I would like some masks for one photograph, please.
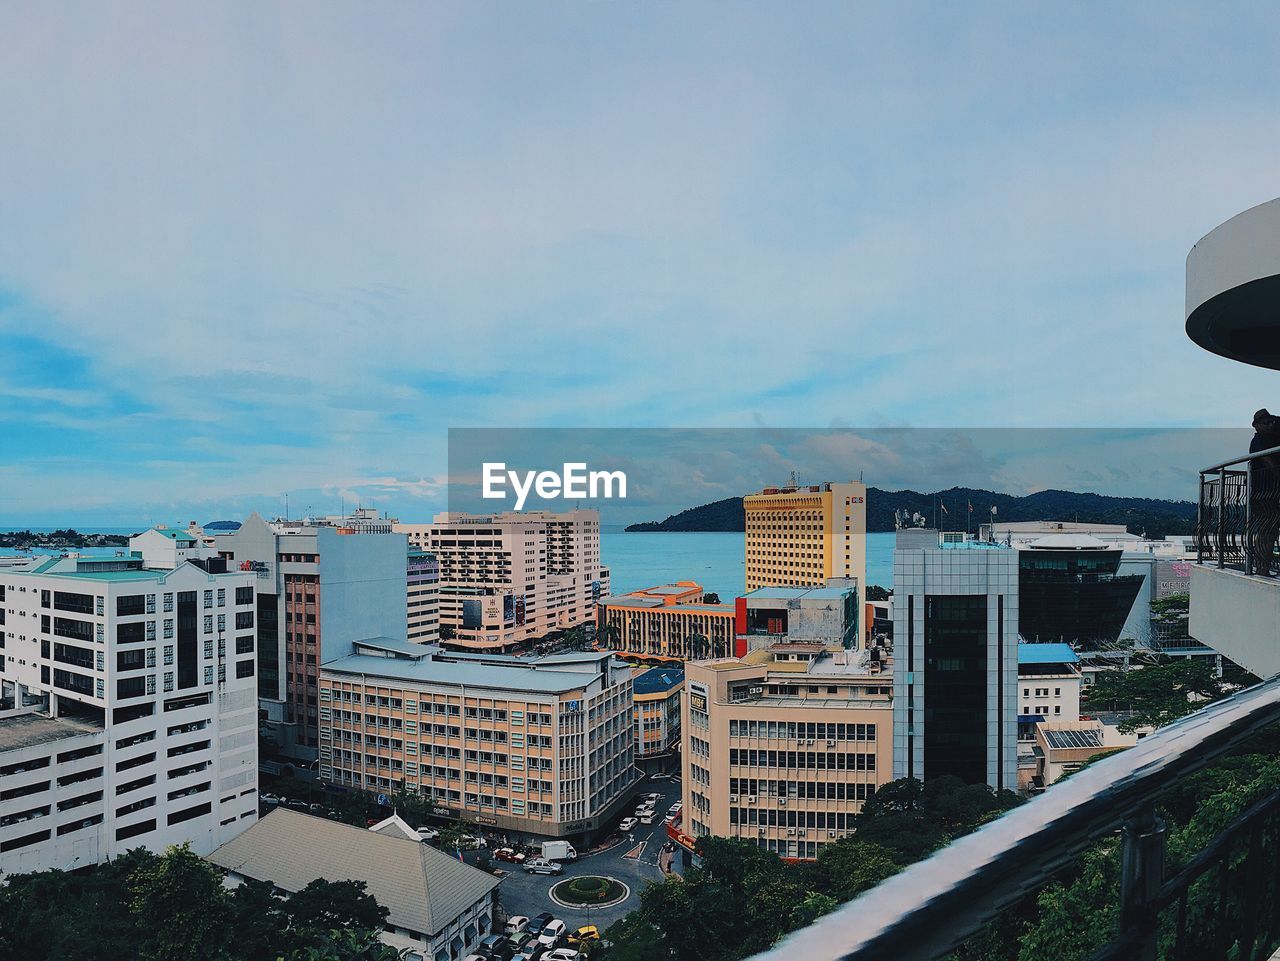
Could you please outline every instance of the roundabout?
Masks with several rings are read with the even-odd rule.
[[[630,895],[630,888],[624,883],[613,878],[590,875],[582,875],[561,880],[552,885],[549,891],[549,896],[553,902],[563,907],[578,908],[601,908],[613,906],[626,900]]]

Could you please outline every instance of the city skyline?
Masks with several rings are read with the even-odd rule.
[[[0,377],[0,524],[167,520],[205,505],[242,505],[370,503],[421,518],[440,494],[448,426],[1125,425],[1243,427],[1269,396],[1267,374],[1203,354],[1181,334],[1184,257],[1212,225],[1273,195],[1279,65],[1255,39],[1276,30],[1275,10],[1025,10],[974,6],[930,13],[928,28],[889,6],[738,9],[731,20],[713,8],[435,6],[391,9],[374,19],[334,6],[187,9],[137,3],[110,10],[4,7],[0,27],[10,39],[0,113],[12,135],[1,158],[0,323],[9,361]]]

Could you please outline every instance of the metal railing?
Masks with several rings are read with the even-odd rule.
[[[1119,921],[1111,941],[1093,955],[1092,961],[1156,959],[1160,939],[1164,956],[1209,961],[1229,958],[1256,961],[1280,940],[1280,792],[1259,801],[1213,838],[1172,877],[1164,869],[1165,827],[1155,812],[1159,796],[1280,717],[1280,675],[1209,706],[1139,741],[1136,746],[1090,765],[1039,796],[892,877],[756,957],[756,961],[938,961],[1070,867],[1087,848],[1119,830],[1122,844]],[[1218,924],[1213,932],[1187,929],[1187,906],[1191,887],[1201,881],[1217,884]],[[1229,902],[1228,891],[1240,894]]]
[[[1198,561],[1253,574],[1269,575],[1274,565],[1280,522],[1280,446],[1246,455],[1199,471],[1199,497],[1195,538]]]

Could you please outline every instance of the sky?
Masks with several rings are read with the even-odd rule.
[[[0,469],[0,525],[181,523],[284,509],[330,513],[359,502],[417,521],[444,507],[449,428],[1246,427],[1254,408],[1280,402],[1278,376],[1204,353],[1183,333],[1184,259],[1195,240],[1232,214],[1280,194],[1280,9],[1272,5],[1137,4],[421,3],[28,4],[0,0]],[[1140,476],[1118,493],[1145,493]]]

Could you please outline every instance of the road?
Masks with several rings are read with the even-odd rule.
[[[566,864],[564,873],[559,876],[528,874],[518,869],[503,878],[499,893],[505,914],[533,916],[546,911],[564,920],[571,929],[586,924],[596,924],[603,930],[638,906],[640,892],[646,883],[662,879],[657,862],[659,850],[667,838],[662,820],[671,804],[680,799],[678,782],[646,779],[639,787],[640,793],[660,792],[663,796],[656,806],[660,818],[652,825],[638,825],[633,832],[636,841],[622,843],[600,854],[583,857]],[[626,901],[609,908],[588,910],[562,907],[551,900],[548,893],[553,884],[565,878],[582,875],[597,875],[613,878],[629,886],[630,894]],[[638,859],[633,853],[638,846],[640,850]]]

